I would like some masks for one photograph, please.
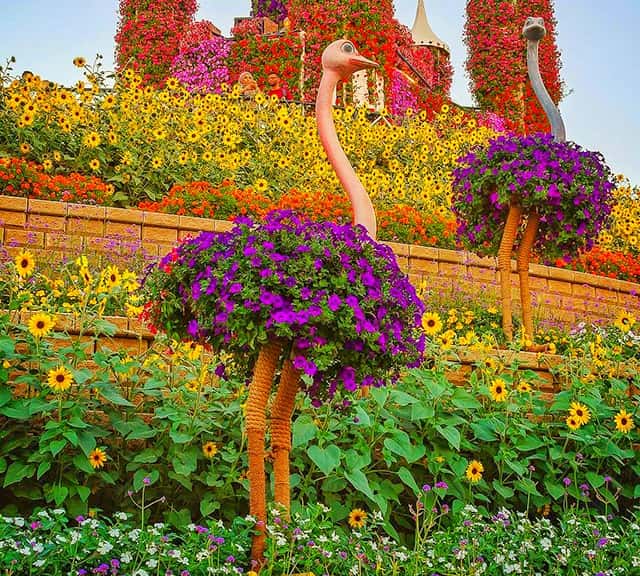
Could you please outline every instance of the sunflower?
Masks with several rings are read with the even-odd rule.
[[[44,312],[37,312],[28,320],[28,328],[30,333],[37,338],[42,338],[48,334],[54,326],[55,323],[53,317]]]
[[[218,449],[217,445],[213,442],[205,442],[207,443],[203,444],[202,449],[203,453],[206,458],[211,459],[217,454],[218,450]]]
[[[56,392],[60,392],[70,389],[74,379],[72,374],[65,366],[58,366],[57,368],[51,369],[48,373],[47,383],[52,390]]]
[[[635,427],[632,414],[627,413],[625,409],[621,409],[617,415],[615,416],[616,428],[619,431],[626,434]]]
[[[624,333],[629,332],[634,325],[636,321],[636,319],[634,315],[628,312],[623,310],[623,311],[618,312],[614,325],[621,331]]]
[[[23,278],[31,276],[34,270],[35,266],[35,261],[34,257],[30,251],[22,249],[16,256],[14,260],[15,265],[19,276]]]
[[[258,179],[255,183],[254,185],[257,192],[264,192],[268,189],[269,185],[267,181],[264,179]]]
[[[29,144],[24,142],[20,144],[20,152],[25,155],[29,153],[31,149]]]
[[[93,148],[97,147],[101,142],[101,137],[97,132],[93,131],[85,135],[83,139],[83,144],[88,147]]]
[[[121,275],[119,271],[117,266],[113,265],[109,265],[106,271],[105,277],[107,286],[111,289],[116,287],[120,285],[121,279]]]
[[[88,457],[90,465],[95,469],[102,468],[107,460],[107,456],[105,451],[99,448],[94,448],[96,449],[92,450]]]
[[[349,526],[352,528],[361,529],[366,523],[367,516],[366,512],[358,508],[352,510],[349,514],[348,519]]]
[[[81,68],[85,66],[86,64],[86,59],[82,57],[78,56],[73,59],[73,63],[75,67]]]
[[[439,341],[441,350],[445,351],[451,349],[454,343],[455,339],[455,332],[452,330],[448,330],[439,336]]]
[[[482,463],[476,460],[472,460],[468,466],[466,470],[466,477],[470,482],[475,483],[482,479],[482,474],[484,471],[484,467]]]
[[[151,162],[151,164],[154,169],[158,169],[161,167],[162,167],[163,162],[161,158],[157,157],[154,157]]]
[[[442,322],[438,313],[427,312],[423,315],[422,320],[422,326],[425,332],[429,336],[433,336],[437,334],[441,331],[443,326]]]
[[[579,419],[572,415],[569,415],[566,419],[566,423],[569,429],[573,430],[577,430],[581,427],[581,423]]]
[[[94,171],[98,171],[100,168],[100,162],[98,159],[94,158],[89,163],[89,167]]]
[[[583,404],[576,402],[572,402],[569,411],[569,415],[575,417],[579,422],[581,426],[589,422],[591,417],[589,409]]]
[[[502,402],[506,400],[507,396],[507,390],[505,381],[500,378],[495,378],[490,388],[490,392],[493,400],[497,402]]]
[[[525,382],[520,382],[517,387],[518,392],[523,393],[529,393],[533,390],[532,389],[529,383]]]
[[[53,164],[51,160],[49,159],[45,159],[42,164],[43,168],[45,171],[49,171],[53,168]]]

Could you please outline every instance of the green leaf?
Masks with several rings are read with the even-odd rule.
[[[201,515],[205,517],[208,516],[220,508],[220,502],[216,499],[208,495],[207,495],[200,501],[200,511]]]
[[[5,405],[9,402],[10,402],[12,398],[12,394],[10,389],[8,387],[4,387],[0,389],[0,407]]]
[[[92,474],[96,472],[91,465],[87,455],[83,454],[78,454],[74,456],[72,461],[76,468],[88,474]]]
[[[507,466],[514,472],[518,475],[522,476],[526,474],[527,470],[526,466],[522,463],[505,458],[504,461]]]
[[[133,479],[133,485],[134,491],[139,491],[144,485],[143,479],[148,477],[149,481],[149,485],[151,485],[158,480],[159,476],[159,471],[155,470],[149,471],[144,469],[140,469],[135,472]]]
[[[471,422],[470,426],[473,431],[476,438],[483,441],[488,442],[495,442],[498,438],[495,433],[495,425],[490,420],[486,419],[482,419],[475,422]]]
[[[0,406],[0,414],[9,418],[17,420],[28,420],[31,416],[29,400],[24,399],[17,399],[9,405]]]
[[[78,485],[77,487],[76,485],[76,490],[80,498],[83,502],[87,501],[91,493],[91,491],[89,487],[83,486]]]
[[[342,450],[333,444],[322,448],[316,445],[313,445],[308,448],[307,452],[310,458],[325,475],[329,475],[339,465],[342,455]]]
[[[531,479],[527,478],[521,478],[515,481],[514,486],[519,490],[528,494],[539,496],[542,496],[537,489],[536,485]]]
[[[51,488],[51,492],[54,501],[57,506],[61,506],[67,497],[69,492],[68,488],[65,486],[56,485]]]
[[[355,410],[358,420],[357,425],[360,426],[369,427],[371,426],[371,422],[370,418],[368,414],[361,406],[357,406]]]
[[[506,499],[511,499],[514,495],[514,490],[509,487],[502,485],[497,479],[493,479],[492,485],[496,492]]]
[[[403,431],[398,431],[393,437],[384,439],[384,444],[389,450],[405,458],[410,463],[414,462],[422,457],[426,451],[425,445],[413,445],[408,435]]]
[[[94,435],[84,430],[77,430],[78,443],[77,444],[81,449],[85,456],[89,456],[91,452],[95,449],[96,445],[96,441]]]
[[[183,444],[188,442],[193,439],[193,434],[186,432],[182,432],[172,427],[170,434],[171,439],[177,444]]]
[[[390,401],[397,404],[401,406],[405,406],[417,403],[418,399],[408,394],[397,389],[391,389],[390,394]]]
[[[411,412],[410,417],[411,421],[417,421],[421,420],[430,419],[434,417],[435,411],[433,407],[424,404],[420,402],[411,405]]]
[[[292,446],[294,448],[301,446],[306,446],[310,441],[316,437],[317,432],[317,428],[311,416],[307,414],[301,414],[294,422],[292,428],[293,437]]]
[[[114,336],[118,330],[116,325],[101,318],[96,318],[93,323],[96,335],[103,334],[109,336]]]
[[[361,469],[371,464],[371,455],[369,447],[366,445],[355,446],[365,450],[359,451],[355,449],[349,449],[344,454],[345,462],[347,469]]]
[[[370,394],[371,398],[381,407],[383,407],[387,400],[389,395],[389,389],[382,387],[380,388],[370,388]]]
[[[61,440],[56,440],[49,443],[48,446],[49,450],[54,457],[65,448],[68,443],[67,439],[59,439]]]
[[[99,388],[100,395],[110,402],[116,405],[121,406],[134,407],[135,405],[121,396],[121,394],[114,388],[110,385],[106,385]]]
[[[359,470],[352,470],[344,473],[345,477],[351,484],[357,490],[369,498],[373,501],[375,500],[374,495],[369,485],[367,478],[363,472]]]
[[[168,473],[169,478],[175,480],[179,483],[185,488],[189,491],[192,491],[193,487],[192,483],[189,477],[178,474],[172,471]]]
[[[448,441],[449,445],[457,451],[459,451],[460,447],[461,436],[459,431],[453,426],[449,426],[443,427],[437,424],[436,428],[437,432],[442,436]]]
[[[586,477],[590,485],[594,488],[600,488],[604,483],[604,478],[602,475],[591,472],[587,472]]]
[[[126,439],[131,440],[146,439],[154,437],[156,435],[156,431],[141,420],[137,420],[126,424],[129,430],[126,434]]]
[[[411,473],[408,469],[404,467],[400,467],[397,473],[399,477],[405,485],[412,489],[417,497],[422,493]]]
[[[458,408],[463,409],[477,409],[482,407],[482,405],[475,397],[475,396],[463,388],[456,387],[454,391],[451,400],[452,404]]]
[[[30,477],[33,475],[36,469],[35,465],[31,464],[27,464],[20,462],[13,462],[8,468],[4,480],[3,487],[6,487],[12,484],[19,482],[25,478]]]
[[[73,430],[67,430],[63,432],[64,439],[65,437],[74,447],[78,445],[78,437],[77,433]]]
[[[535,436],[528,436],[515,443],[515,448],[521,451],[529,451],[538,449],[544,446],[545,442],[539,438]]]
[[[554,499],[557,500],[563,497],[565,493],[565,488],[562,484],[558,484],[553,481],[547,478],[544,482],[545,487],[550,496]]]
[[[197,469],[198,450],[194,447],[189,447],[186,451],[178,451],[172,462],[173,468],[177,474],[187,477]]]
[[[52,462],[48,460],[47,460],[40,463],[37,469],[36,478],[38,480],[40,480],[45,473],[51,468],[52,464]]]
[[[134,463],[153,463],[157,462],[158,455],[155,449],[151,448],[148,448],[136,454],[133,460]]]

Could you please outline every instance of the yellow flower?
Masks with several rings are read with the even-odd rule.
[[[269,185],[267,181],[264,179],[258,179],[254,184],[256,191],[260,192],[264,192],[268,189]]]
[[[500,378],[495,378],[490,388],[490,392],[492,397],[494,401],[498,402],[502,402],[506,400],[507,396],[507,390],[505,381]]]
[[[570,415],[566,418],[566,424],[570,430],[576,430],[580,428],[581,426],[581,422],[575,417],[576,416]]]
[[[520,382],[517,387],[518,392],[525,393],[530,393],[532,389],[529,383],[525,382]]]
[[[86,59],[82,57],[78,56],[73,59],[73,63],[75,67],[81,68],[85,66],[86,64]]]
[[[455,332],[451,330],[447,330],[442,334],[439,337],[440,348],[445,351],[451,349],[454,343],[455,339]]]
[[[98,171],[100,168],[100,162],[99,160],[94,158],[89,163],[89,167],[94,171]]]
[[[202,447],[202,449],[203,453],[206,458],[211,459],[217,454],[218,450],[218,449],[217,445],[213,442],[206,442]]]
[[[580,424],[581,425],[587,424],[591,417],[589,410],[585,405],[577,402],[572,402],[569,411],[569,415],[575,417]]]
[[[117,266],[113,265],[109,265],[106,271],[105,277],[107,285],[110,289],[116,287],[120,284],[121,279],[121,275],[119,271]]]
[[[25,155],[29,153],[31,148],[30,149],[30,145],[27,143],[21,143],[20,146],[20,152]]]
[[[94,448],[96,449],[92,450],[88,458],[91,466],[95,469],[102,468],[107,460],[106,452],[99,448]]]
[[[43,168],[45,171],[49,171],[53,168],[53,164],[51,160],[49,159],[45,159],[42,163]]]
[[[154,169],[158,169],[162,166],[163,162],[161,158],[157,157],[154,157],[152,160],[151,164]]]
[[[46,313],[42,312],[38,312],[31,316],[28,322],[28,327],[29,331],[34,337],[39,338],[45,337],[52,329],[55,324],[53,317]]]
[[[35,266],[35,260],[31,252],[27,250],[22,249],[16,256],[14,260],[17,271],[20,277],[24,278],[29,276],[33,273]]]
[[[49,371],[47,382],[51,389],[56,392],[61,392],[69,389],[73,382],[73,375],[65,366],[59,366],[58,367]]]
[[[366,524],[367,514],[362,509],[357,508],[352,510],[349,514],[348,518],[348,522],[351,528],[361,529]]]
[[[619,431],[626,434],[635,427],[632,414],[627,413],[625,409],[621,409],[617,415],[615,416],[616,428]]]
[[[624,333],[629,332],[634,325],[636,321],[636,319],[634,315],[626,311],[620,311],[617,315],[614,325]]]
[[[423,315],[422,320],[422,326],[425,332],[429,336],[433,336],[437,334],[441,331],[443,326],[442,322],[438,313],[427,312]]]
[[[466,470],[466,477],[470,482],[475,483],[482,479],[482,474],[484,471],[484,467],[482,463],[476,460],[472,460],[468,466]]]
[[[95,148],[101,143],[101,139],[98,133],[94,131],[89,133],[84,136],[83,140],[83,144],[91,148]]]

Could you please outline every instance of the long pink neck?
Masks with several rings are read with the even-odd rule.
[[[362,224],[367,230],[372,239],[376,238],[377,228],[375,214],[372,203],[364,187],[358,178],[339,142],[333,120],[333,94],[339,78],[337,73],[325,70],[323,74],[317,95],[316,106],[316,116],[319,136],[328,158],[350,199],[352,205],[355,225]]]

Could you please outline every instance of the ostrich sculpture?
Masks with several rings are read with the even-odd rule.
[[[356,174],[339,142],[333,119],[333,95],[338,82],[347,80],[355,71],[376,67],[376,63],[361,56],[351,41],[338,40],[328,46],[322,54],[323,74],[317,95],[316,114],[319,138],[336,173],[352,204],[354,224],[364,226],[373,240],[376,236],[376,217],[371,200]],[[266,480],[264,462],[264,439],[266,424],[266,408],[282,348],[281,343],[273,342],[263,346],[259,354],[247,403],[247,431],[250,477],[250,512],[261,522],[266,521]],[[291,447],[291,420],[301,374],[293,365],[290,359],[285,359],[271,413],[272,449],[274,460],[274,499],[288,512],[290,507],[289,458]],[[254,560],[261,561],[265,547],[264,534],[260,532],[254,540],[252,555]]]
[[[565,127],[559,111],[545,87],[539,69],[538,50],[539,42],[546,34],[543,18],[528,17],[523,28],[523,35],[527,41],[527,62],[529,78],[533,89],[549,120],[555,140],[561,142],[566,140]],[[513,339],[511,293],[511,256],[517,232],[524,215],[517,198],[512,198],[498,255],[498,265],[500,273],[503,316],[502,323],[505,335],[509,341]],[[540,221],[540,215],[534,210],[526,215],[527,221],[517,256],[517,270],[520,282],[520,290],[525,338],[533,343],[533,317],[531,307],[531,297],[529,285],[529,267],[531,251],[534,244]]]

